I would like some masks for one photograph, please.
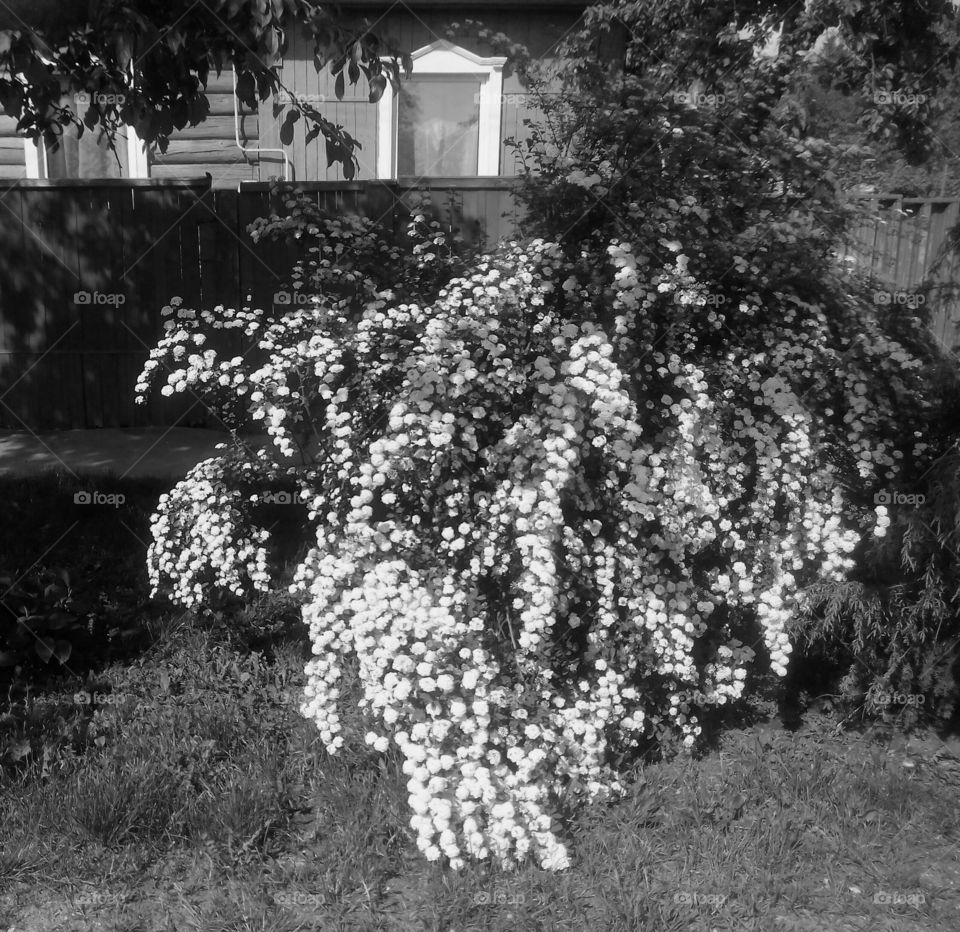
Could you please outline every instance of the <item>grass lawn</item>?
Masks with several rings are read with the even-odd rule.
[[[853,733],[832,717],[808,710],[799,728],[788,730],[756,706],[722,729],[709,753],[636,767],[625,799],[584,809],[568,826],[574,865],[558,875],[527,867],[509,875],[477,863],[458,873],[424,861],[414,845],[399,759],[367,749],[359,716],[346,723],[353,740],[336,759],[325,754],[315,728],[296,711],[309,646],[296,623],[295,605],[278,596],[239,609],[196,616],[157,606],[146,598],[142,571],[146,517],[161,488],[124,483],[125,508],[90,513],[42,561],[68,571],[86,606],[100,604],[110,616],[99,660],[78,650],[72,674],[42,676],[42,664],[29,688],[9,677],[0,699],[0,930],[397,930],[552,932],[556,930],[960,930],[960,749],[929,734],[901,736],[889,725]],[[0,530],[0,556],[21,566],[42,554],[76,515],[61,504],[71,485],[38,481],[1,490],[27,503]],[[127,624],[139,632],[131,638],[108,634]]]

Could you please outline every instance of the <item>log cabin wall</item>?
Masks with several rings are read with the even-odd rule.
[[[477,55],[499,54],[479,37],[477,29],[465,25],[450,36],[448,28],[469,18],[526,46],[533,56],[549,58],[561,38],[575,25],[581,14],[582,4],[513,4],[491,8],[476,4],[462,6],[448,3],[441,7],[427,6],[415,9],[395,4],[391,9],[367,5],[351,10],[354,17],[370,21],[376,31],[411,53],[443,38]],[[292,30],[281,67],[281,80],[295,95],[303,95],[334,124],[342,125],[360,144],[358,180],[377,178],[378,138],[378,107],[369,102],[367,84],[363,75],[356,86],[346,85],[344,99],[338,101],[334,89],[335,78],[328,69],[318,75],[313,62],[313,50],[308,33],[303,27]],[[499,176],[517,175],[513,152],[503,141],[510,137],[525,138],[524,118],[533,114],[528,94],[517,76],[505,72],[502,92]],[[307,128],[302,120],[295,124],[292,144],[283,147],[291,158],[294,181],[344,181],[341,165],[328,166],[322,138],[305,145],[304,139]],[[268,148],[281,148],[280,127],[282,117],[274,118],[270,100],[260,106],[260,146]],[[282,158],[277,154],[264,155],[260,163],[260,180],[282,174]]]

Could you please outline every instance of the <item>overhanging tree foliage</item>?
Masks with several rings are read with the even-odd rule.
[[[285,49],[291,27],[298,22],[310,30],[316,70],[330,66],[337,75],[336,93],[342,97],[346,78],[353,85],[366,76],[372,101],[381,96],[388,80],[397,88],[403,67],[409,68],[409,58],[364,25],[350,26],[333,7],[299,0],[93,0],[89,3],[4,3],[0,17],[0,109],[17,119],[20,132],[54,146],[67,127],[105,132],[111,143],[122,123],[133,127],[142,139],[165,150],[171,132],[201,122],[210,111],[205,89],[209,76],[231,67],[237,72],[237,96],[249,108],[288,89],[281,82],[276,58]],[[340,163],[347,179],[356,173],[358,140],[294,94],[284,119],[287,128],[301,116],[312,124],[306,136],[308,142],[323,136],[329,164]],[[85,92],[89,105],[79,113],[71,101],[77,92]],[[275,117],[285,106],[275,102]]]

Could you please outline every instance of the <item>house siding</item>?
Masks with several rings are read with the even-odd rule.
[[[196,126],[174,131],[171,135],[166,153],[162,153],[154,146],[150,153],[150,176],[154,178],[171,178],[196,177],[208,173],[212,176],[214,187],[235,186],[239,181],[260,181],[260,161],[255,153],[246,154],[237,147],[235,136],[235,98],[232,71],[226,69],[219,75],[211,75],[206,89],[211,111],[206,119]],[[260,134],[259,114],[236,102],[240,109],[240,141],[246,147],[258,147]]]
[[[361,15],[373,23],[376,31],[410,53],[441,39],[447,39],[474,53],[485,56],[496,53],[472,29],[448,37],[446,28],[463,17],[482,21],[486,27],[526,46],[532,55],[548,59],[550,51],[578,20],[581,12],[577,7],[500,9],[471,7],[460,14],[441,8],[418,8],[415,13],[406,7],[364,9]],[[366,79],[362,76],[356,86],[347,85],[343,100],[337,100],[334,90],[335,77],[326,69],[319,75],[314,67],[312,45],[307,29],[296,26],[288,37],[288,47],[281,66],[281,80],[293,95],[305,95],[325,117],[351,134],[362,146],[356,153],[359,164],[358,179],[372,179],[377,177],[377,105],[369,103]],[[271,100],[260,107],[260,146],[285,149],[292,163],[294,181],[341,181],[344,177],[339,163],[328,168],[323,137],[305,146],[305,135],[309,128],[302,119],[295,124],[292,142],[284,147],[280,140],[281,118],[273,118]],[[521,121],[534,113],[528,94],[516,74],[504,74],[500,140],[513,136],[520,140],[528,135]],[[501,142],[499,174],[513,177],[518,170],[512,149]],[[282,161],[278,155],[263,155],[260,170],[264,180],[272,174],[281,174]]]
[[[21,178],[26,176],[24,138],[16,134],[16,119],[0,112],[0,179],[12,180]]]
[[[581,17],[583,7],[564,0],[554,4],[534,2],[509,4],[435,3],[423,0],[414,9],[400,5],[388,6],[365,0],[353,0],[351,15],[370,22],[375,31],[410,53],[441,39],[448,39],[476,54],[489,55],[497,52],[479,38],[476,28],[466,27],[448,37],[449,26],[469,17],[527,47],[533,56],[549,60],[551,52]],[[211,75],[206,91],[211,111],[201,124],[172,132],[166,152],[152,146],[149,156],[149,176],[158,179],[195,178],[209,173],[214,187],[235,187],[240,182],[265,181],[284,174],[284,159],[278,151],[242,152],[235,142],[235,97],[232,71],[226,70],[220,75]],[[357,142],[358,179],[377,178],[378,136],[378,107],[370,102],[364,76],[338,100],[334,91],[335,79],[328,68],[318,74],[314,66],[312,42],[306,27],[298,23],[289,30],[288,47],[281,64],[281,81],[291,94],[305,96],[332,124],[342,126]],[[341,164],[327,165],[325,141],[322,135],[307,145],[304,137],[311,126],[303,118],[294,125],[292,142],[284,146],[280,139],[281,118],[273,115],[274,100],[267,99],[254,112],[236,102],[240,109],[240,141],[248,149],[284,150],[289,161],[291,181],[344,181]],[[498,175],[511,177],[521,170],[515,152],[506,139],[525,140],[530,136],[523,119],[537,116],[533,98],[507,66],[503,78]],[[23,139],[15,134],[16,120],[0,113],[0,179],[14,179],[26,175]],[[616,39],[600,55],[617,54]]]

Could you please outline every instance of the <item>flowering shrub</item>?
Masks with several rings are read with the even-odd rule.
[[[928,484],[956,432],[957,363],[936,347],[928,326],[931,307],[891,308],[889,283],[874,282],[837,260],[850,222],[858,219],[856,205],[844,199],[835,176],[852,171],[851,150],[809,136],[807,118],[794,104],[794,77],[809,65],[789,44],[770,54],[766,30],[706,29],[704,17],[724,22],[722,8],[610,2],[588,8],[583,27],[562,44],[556,65],[525,61],[521,68],[544,116],[514,148],[532,170],[522,178],[526,235],[558,239],[587,278],[612,239],[629,241],[647,269],[678,248],[717,320],[714,339],[702,327],[691,341],[673,306],[649,304],[641,317],[637,356],[673,351],[709,372],[725,354],[751,359],[756,372],[749,380],[717,374],[730,399],[749,396],[769,379],[788,385],[810,443],[809,460],[825,468],[827,484],[843,493],[836,516],[847,531],[869,531],[851,554],[857,566],[851,578],[799,574],[789,633],[805,647],[824,644],[843,671],[856,658],[846,685],[887,690],[891,682],[933,682],[933,673],[902,676],[905,666],[943,665],[954,653],[931,649],[952,626],[941,623],[954,608],[955,572],[942,567],[941,525],[951,528],[951,501]],[[628,27],[623,67],[590,53],[611,23]],[[924,493],[939,506],[913,514],[890,504],[891,493]],[[949,715],[954,701],[943,703],[951,677],[939,677],[939,700]],[[771,446],[773,469],[780,473],[783,447]],[[733,429],[752,428],[749,416],[738,414]],[[646,389],[655,399],[669,384]],[[774,518],[765,531],[780,534]],[[809,660],[822,670],[822,655]]]
[[[299,267],[313,302],[279,314],[251,310],[199,312],[182,309],[145,369],[143,389],[164,363],[168,388],[234,385],[253,422],[266,421],[274,449],[233,449],[199,466],[160,503],[149,557],[151,579],[189,606],[217,587],[240,592],[269,587],[267,532],[252,524],[253,509],[271,483],[294,480],[316,541],[295,575],[314,646],[304,707],[332,753],[341,745],[338,680],[347,661],[359,671],[373,746],[384,751],[392,741],[405,757],[415,828],[427,858],[495,857],[505,864],[534,852],[545,867],[567,863],[555,816],[565,794],[594,798],[619,787],[613,761],[651,737],[674,732],[689,747],[700,732],[698,705],[722,705],[742,695],[756,647],[782,675],[791,647],[784,631],[802,578],[842,576],[859,535],[841,524],[841,492],[822,456],[821,430],[785,376],[770,376],[763,354],[727,349],[697,364],[686,360],[723,325],[678,250],[670,266],[647,270],[629,243],[610,243],[607,276],[585,281],[557,244],[540,241],[505,246],[434,294],[411,300],[413,272],[424,256],[382,244],[398,283],[386,288],[369,267],[344,295],[342,269],[312,258]],[[205,329],[238,325],[259,338],[260,360],[226,359],[177,348],[203,345]],[[381,255],[372,225],[326,219],[312,233],[321,250],[340,237],[348,255]],[[827,371],[834,358],[813,340],[783,342],[774,358],[780,373],[800,364]],[[674,334],[655,347],[643,326],[669,310]],[[780,315],[779,319],[812,331],[821,323],[815,308]]]
[[[331,754],[343,745],[340,680],[347,666],[359,676],[372,746],[402,753],[419,846],[429,860],[491,857],[508,866],[532,854],[547,869],[569,863],[557,816],[569,800],[601,798],[620,789],[617,766],[650,742],[674,737],[691,748],[701,733],[703,711],[741,698],[754,668],[785,674],[791,648],[787,627],[811,579],[843,580],[864,531],[883,533],[885,512],[848,494],[850,483],[871,489],[895,475],[904,453],[893,425],[924,408],[917,336],[898,341],[880,316],[829,263],[823,226],[774,204],[762,149],[729,166],[732,150],[706,144],[717,117],[654,101],[651,120],[667,129],[656,166],[676,147],[706,157],[706,168],[665,174],[658,190],[655,166],[596,157],[588,94],[579,112],[576,144],[560,155],[532,146],[539,171],[525,197],[544,234],[474,257],[462,256],[418,214],[409,244],[390,244],[370,222],[325,217],[295,195],[286,195],[286,213],[254,228],[255,236],[291,235],[307,247],[292,280],[309,300],[290,309],[194,311],[171,302],[167,334],[147,362],[140,393],[167,367],[166,391],[197,390],[240,421],[264,424],[273,444],[262,450],[235,447],[199,466],[160,503],[149,556],[151,579],[190,606],[218,587],[239,592],[269,587],[269,538],[253,517],[266,488],[292,482],[307,509],[311,547],[293,579],[313,643],[303,714],[315,721]],[[235,326],[254,342],[253,355],[224,360],[203,345],[210,329]],[[732,186],[760,177],[735,222],[722,219],[711,172]],[[620,184],[614,222],[579,227],[570,220]],[[651,128],[629,109],[618,124],[605,113],[604,142]],[[642,104],[651,91],[629,85]]]

